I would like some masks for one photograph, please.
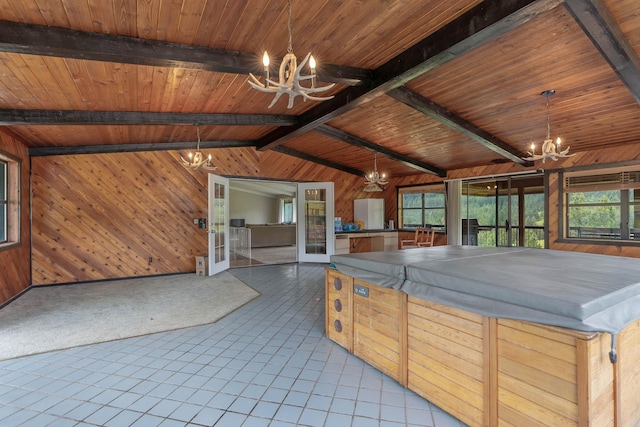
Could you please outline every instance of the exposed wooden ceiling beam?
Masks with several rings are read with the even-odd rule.
[[[638,103],[640,103],[640,59],[626,38],[604,3],[600,0],[567,0],[565,6],[593,43],[630,91]]]
[[[310,130],[397,87],[401,86],[420,75],[472,50],[512,29],[561,4],[563,0],[486,0],[405,51],[395,57],[374,71],[374,79],[359,86],[346,88],[335,95],[333,99],[319,104],[299,117],[299,123],[286,129],[276,129],[261,139],[258,146],[260,150],[270,149]]]
[[[364,172],[357,169],[333,162],[320,158],[303,153],[293,149],[281,146],[277,146],[279,147],[274,147],[273,151],[299,158],[308,161],[335,169],[358,176],[362,177],[366,176]]]
[[[184,150],[193,149],[197,142],[188,142],[152,143],[130,144],[123,144],[80,146],[50,147],[35,147],[29,148],[29,155],[33,157],[63,155],[94,154],[158,151]],[[333,162],[284,147],[278,147],[273,150],[278,152],[348,173],[359,176],[364,176],[364,172],[357,169]],[[244,140],[246,141],[200,141],[200,149],[232,148],[255,147],[256,141]]]
[[[481,144],[487,148],[512,161],[524,165],[530,166],[534,164],[522,159],[523,154],[505,142],[471,123],[454,114],[450,111],[429,99],[428,99],[404,86],[391,90],[386,94],[452,129],[457,132]]]
[[[158,151],[185,150],[192,149],[197,145],[197,141],[189,142],[147,143],[133,144],[113,144],[101,145],[79,146],[33,147],[29,148],[29,153],[30,157],[61,155],[92,154],[119,153],[150,151]],[[219,141],[200,141],[200,149],[230,148],[254,147],[257,142],[248,140],[243,141],[239,140],[234,141],[223,140]]]
[[[395,161],[399,162],[419,171],[432,174],[441,177],[446,177],[446,170],[437,167],[414,159],[410,157],[363,139],[328,125],[322,125],[313,129],[325,135],[352,145],[370,150],[381,154]]]
[[[105,34],[87,32],[6,21],[0,21],[0,51],[7,52],[120,63],[193,69],[240,74],[260,72],[260,60],[255,54],[196,46]],[[318,71],[318,80],[352,86],[370,78],[370,71],[346,66],[324,64]]]
[[[50,110],[27,110],[7,109],[0,111],[0,126],[31,125],[81,125],[85,124],[104,125],[154,125],[158,124],[173,125],[220,125],[289,126],[295,124],[297,120],[295,116],[258,114],[216,114],[182,113],[136,112],[94,111]]]

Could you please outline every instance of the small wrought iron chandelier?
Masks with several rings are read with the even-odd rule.
[[[364,192],[378,192],[383,191],[383,187],[387,185],[388,182],[384,173],[380,174],[377,169],[377,153],[374,152],[374,171],[364,176],[366,177]]]
[[[191,152],[188,153],[188,160],[181,156],[180,159],[183,166],[189,169],[199,169],[214,170],[218,168],[212,164],[212,157],[210,154],[205,158],[199,147],[200,143],[200,134],[199,127],[200,126],[196,125],[197,135],[197,148],[195,154]]]
[[[531,143],[531,151],[527,153],[529,156],[522,159],[532,161],[540,160],[544,163],[547,158],[549,158],[555,161],[560,157],[569,157],[575,154],[568,154],[570,146],[563,150],[561,148],[561,137],[556,138],[555,144],[551,137],[550,126],[550,105],[549,98],[557,92],[554,89],[542,91],[541,95],[546,97],[547,117],[547,134],[542,146],[541,153],[536,155],[535,150],[535,144]]]
[[[288,44],[287,53],[284,57],[280,65],[279,72],[279,82],[271,80],[269,76],[269,67],[270,59],[266,50],[263,55],[264,77],[265,82],[263,83],[256,77],[250,73],[248,83],[254,88],[260,91],[275,94],[274,98],[268,108],[271,108],[283,94],[289,95],[288,108],[292,108],[296,97],[301,96],[303,100],[320,101],[324,101],[333,98],[333,96],[323,97],[314,96],[313,94],[326,91],[334,86],[334,83],[320,87],[316,87],[316,62],[313,56],[309,52],[299,66],[297,64],[297,59],[293,52],[292,45],[292,23],[291,0],[288,0]],[[301,72],[308,62],[311,75],[302,75]],[[302,80],[311,80],[310,86],[302,86]]]

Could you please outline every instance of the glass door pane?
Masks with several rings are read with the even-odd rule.
[[[298,259],[302,262],[329,262],[329,257],[333,254],[334,240],[334,228],[333,183],[307,183],[298,185],[298,216],[299,220],[298,233]]]
[[[496,184],[494,180],[488,181],[464,182],[462,186],[462,244],[476,246],[496,246]]]
[[[495,195],[496,201],[496,214],[497,218],[496,225],[496,246],[517,246],[517,218],[518,220],[517,210],[518,206],[517,201],[517,193],[513,198],[510,185],[511,181],[507,179],[494,182]]]
[[[209,174],[209,208],[208,213],[209,235],[209,275],[214,275],[229,268],[229,237],[227,220],[228,216],[228,206],[229,192],[228,179],[213,174]]]
[[[474,181],[464,181],[462,187],[462,214],[463,222],[462,237],[463,245],[496,246],[513,246],[544,247],[544,229],[545,225],[544,202],[544,179],[542,175],[511,177]]]

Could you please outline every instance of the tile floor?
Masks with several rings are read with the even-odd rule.
[[[154,334],[0,362],[0,426],[228,426],[233,427],[276,426],[414,426],[461,427],[460,422],[347,352],[324,336],[324,266],[305,264],[287,264],[231,269],[231,273],[260,292],[261,296],[214,324]]]

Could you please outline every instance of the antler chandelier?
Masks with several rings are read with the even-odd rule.
[[[269,64],[270,60],[268,54],[265,50],[263,57],[264,73],[264,83],[260,82],[253,74],[249,74],[250,78],[248,82],[252,87],[260,91],[275,94],[274,98],[269,106],[270,109],[284,93],[289,95],[288,108],[292,108],[296,97],[301,96],[303,100],[320,101],[324,101],[333,98],[333,96],[323,97],[314,96],[313,94],[326,91],[334,86],[334,83],[321,87],[316,87],[316,62],[313,56],[309,52],[299,66],[297,64],[297,59],[293,52],[292,45],[292,23],[291,0],[288,0],[288,44],[287,53],[284,57],[280,65],[279,72],[279,82],[269,79]],[[308,62],[311,74],[302,76],[301,72]],[[309,88],[301,84],[303,80],[311,80]]]
[[[374,153],[374,171],[365,176],[365,192],[378,192],[383,191],[383,188],[388,182],[384,173],[380,174],[377,169],[377,162],[376,153]]]
[[[535,144],[531,143],[531,152],[527,152],[529,156],[522,159],[532,161],[540,160],[544,163],[547,158],[549,158],[555,161],[560,157],[569,157],[574,155],[568,153],[570,146],[563,150],[561,148],[561,137],[556,138],[555,144],[551,137],[550,126],[550,105],[549,100],[550,96],[554,95],[556,91],[551,89],[543,91],[541,95],[546,97],[547,117],[547,134],[542,146],[541,153],[536,155],[535,150]]]
[[[183,166],[190,169],[197,169],[202,168],[208,170],[214,170],[218,167],[215,167],[211,161],[213,156],[209,155],[205,158],[203,154],[199,149],[200,141],[200,134],[199,127],[200,126],[196,125],[197,135],[198,140],[197,143],[197,148],[195,154],[191,152],[188,153],[188,160],[184,159],[181,155],[180,159]]]

